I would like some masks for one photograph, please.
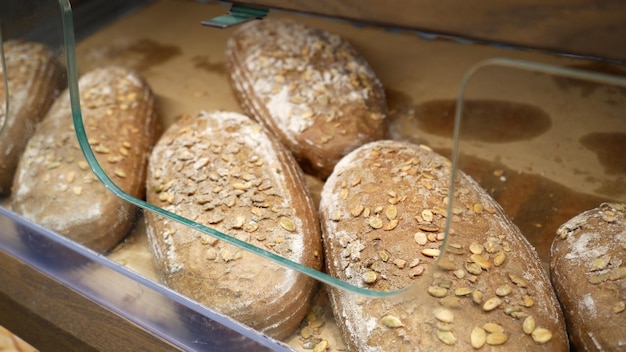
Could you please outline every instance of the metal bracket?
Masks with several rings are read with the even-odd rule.
[[[227,14],[207,20],[201,22],[201,25],[225,29],[226,28],[255,19],[262,19],[267,16],[269,10],[251,7],[237,4],[233,4]]]

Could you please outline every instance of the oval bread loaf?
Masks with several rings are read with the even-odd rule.
[[[107,190],[91,170],[82,153],[74,130],[68,89],[55,102],[27,145],[18,167],[13,187],[12,207],[14,211],[32,221],[66,236],[94,250],[101,252],[109,250],[127,234],[135,221],[136,208]],[[108,67],[90,71],[80,78],[79,85],[82,116],[89,142],[100,164],[113,182],[126,192],[138,198],[145,197],[145,176],[148,158],[158,132],[154,100],[151,90],[138,74],[119,67]]]
[[[3,43],[7,73],[0,66],[0,195],[9,195],[19,159],[36,126],[44,117],[62,86],[61,79],[62,71],[53,54],[52,50],[43,44],[33,42],[10,40]],[[6,93],[3,79],[6,75],[9,93],[9,112],[5,112],[6,102]]]
[[[201,112],[195,116],[186,115],[174,123],[164,134],[155,147],[150,160],[147,183],[147,200],[155,205],[204,225],[318,270],[322,266],[321,238],[317,214],[305,186],[302,172],[290,153],[258,123],[244,115],[228,112]],[[147,231],[155,255],[157,268],[163,281],[173,289],[209,307],[276,338],[281,339],[292,333],[308,311],[316,283],[313,279],[217,239],[151,213],[146,213]]]
[[[237,29],[227,43],[226,59],[234,92],[246,114],[264,124],[293,152],[304,171],[325,179],[343,156],[360,145],[386,137],[385,117],[387,110],[383,87],[368,63],[350,44],[339,36],[292,21],[272,19],[247,23]]]
[[[363,298],[334,288],[329,291],[338,326],[350,351],[467,351],[480,348],[488,350],[497,345],[512,351],[568,351],[568,343],[562,316],[556,297],[536,253],[494,200],[475,182],[464,173],[459,174],[453,214],[446,214],[451,162],[425,147],[397,141],[378,141],[366,145],[350,153],[340,161],[326,183],[321,195],[320,214],[328,274],[358,286],[380,291],[393,290],[416,286],[399,298]],[[446,216],[452,216],[452,228],[447,251],[440,260],[440,270],[434,271],[433,262],[440,252]]]
[[[562,306],[572,344],[578,351],[616,351],[626,348],[626,204],[611,204],[605,203],[599,207],[585,212],[571,219],[560,227],[552,244],[550,265],[552,281]]]

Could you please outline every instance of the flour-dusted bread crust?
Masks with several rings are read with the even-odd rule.
[[[10,40],[3,44],[7,71],[5,73],[0,65],[0,130],[2,130],[0,134],[0,195],[9,195],[19,159],[36,126],[44,117],[62,86],[61,81],[62,71],[51,49],[42,44],[24,41]],[[6,92],[3,80],[6,75],[9,93],[9,111],[6,113]],[[3,131],[2,124],[6,124]]]
[[[626,349],[626,203],[605,203],[594,209],[586,211],[568,221],[557,230],[557,235],[552,243],[550,267],[552,281],[562,306],[572,344],[578,351],[615,351]]]
[[[147,182],[149,202],[177,214],[315,269],[320,269],[322,264],[321,238],[317,214],[305,185],[302,172],[290,153],[258,123],[241,114],[229,112],[201,112],[196,115],[184,115],[168,129],[154,148],[150,161]],[[271,336],[281,339],[292,333],[308,311],[316,283],[313,279],[217,239],[151,213],[146,213],[147,228],[160,276],[166,284],[178,292]]]
[[[117,244],[129,231],[135,219],[136,208],[117,197],[103,186],[89,167],[80,149],[74,129],[68,91],[66,90],[55,102],[27,145],[17,169],[13,187],[12,202],[13,210],[32,221],[66,236],[99,252],[107,251]],[[150,87],[137,73],[118,67],[108,67],[90,71],[80,78],[79,85],[82,116],[89,142],[101,166],[116,185],[129,194],[141,198],[145,196],[145,176],[148,158],[158,132],[154,100]]]
[[[226,59],[234,92],[246,114],[266,125],[293,153],[305,171],[324,179],[331,173],[334,166],[345,154],[365,143],[384,138],[387,130],[385,120],[387,109],[383,87],[368,63],[349,43],[337,35],[292,21],[269,19],[244,24],[235,31],[227,44]]]
[[[366,145],[350,153],[340,161],[326,183],[321,196],[320,213],[327,270],[331,275],[358,286],[378,290],[396,290],[417,285],[402,298],[369,299],[357,296],[338,289],[330,289],[330,296],[338,326],[350,351],[470,351],[474,349],[522,351],[568,351],[568,343],[562,314],[551,285],[535,251],[498,205],[474,180],[459,172],[453,214],[447,214],[450,168],[448,160],[425,147],[397,141],[378,141]],[[441,259],[440,270],[434,270],[433,264],[442,242],[446,216],[452,216],[452,231],[447,251]]]

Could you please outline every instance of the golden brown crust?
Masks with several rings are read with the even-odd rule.
[[[493,199],[465,174],[459,174],[453,214],[449,249],[441,259],[442,271],[433,272],[433,263],[443,239],[450,168],[450,162],[425,147],[396,141],[379,141],[363,146],[342,159],[326,183],[321,196],[320,213],[327,267],[329,274],[359,286],[379,290],[395,290],[416,285],[401,298],[366,299],[335,289],[329,290],[338,325],[350,351],[473,350],[470,336],[475,328],[475,344],[482,345],[481,350],[490,350],[494,344],[503,343],[508,350],[568,351],[568,344],[563,319],[553,290],[534,250]],[[528,318],[528,335],[522,331],[523,322]],[[549,342],[534,342],[551,335]]]
[[[4,83],[4,74],[0,66],[0,131],[4,122],[6,126],[0,135],[0,195],[8,195],[10,192],[16,168],[22,153],[37,124],[43,119],[59,90],[62,86],[61,79],[61,68],[51,50],[43,44],[11,40],[4,43],[4,50],[9,92],[9,113],[5,112],[6,97]]]
[[[577,351],[615,351],[626,348],[626,204],[610,204],[606,203],[596,208],[585,212],[571,219],[560,227],[552,244],[550,265],[551,279],[560,300],[567,323],[570,339]]]
[[[202,112],[194,116],[183,116],[166,131],[155,147],[150,160],[147,183],[147,200],[167,210],[242,240],[318,270],[322,266],[321,239],[317,214],[305,187],[302,173],[292,155],[258,123],[241,114],[226,112]],[[292,333],[306,313],[316,284],[314,280],[227,243],[151,213],[146,213],[147,228],[161,278],[173,289],[207,306],[274,337],[281,339]]]
[[[387,129],[385,124],[386,102],[383,87],[371,68],[349,43],[336,35],[291,21],[281,20],[265,20],[251,22],[240,27],[227,42],[227,63],[234,92],[245,112],[265,125],[292,151],[305,171],[324,179],[331,173],[334,166],[344,155],[362,144],[385,137]]]
[[[66,90],[55,102],[29,142],[20,161],[14,182],[12,204],[13,210],[32,221],[66,236],[97,251],[107,251],[119,242],[129,231],[135,218],[135,207],[118,198],[103,186],[89,167],[79,147],[73,124],[68,90]],[[99,163],[114,183],[127,193],[139,198],[145,196],[145,173],[148,157],[157,134],[157,120],[152,93],[149,87],[136,73],[117,67],[109,67],[91,71],[79,79],[82,116],[89,142]]]

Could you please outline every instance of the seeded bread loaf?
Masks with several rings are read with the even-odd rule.
[[[552,245],[550,267],[552,281],[562,306],[572,344],[578,351],[618,351],[626,348],[626,204],[611,204],[605,203],[599,207],[585,212],[571,219],[559,228]]]
[[[194,116],[183,116],[168,129],[154,148],[150,161],[147,182],[147,200],[151,203],[199,223],[318,270],[322,266],[321,238],[317,214],[305,185],[302,172],[290,153],[259,124],[246,116],[230,112],[201,112]],[[146,213],[147,229],[161,278],[171,288],[207,306],[278,339],[282,339],[294,331],[308,310],[316,283],[313,279],[217,239],[151,213]]]
[[[119,242],[129,231],[135,218],[136,211],[135,207],[117,197],[103,186],[89,167],[80,149],[74,129],[68,91],[66,90],[55,102],[27,145],[18,167],[13,187],[12,207],[14,211],[32,221],[66,236],[99,252],[107,251]],[[116,185],[129,194],[141,198],[145,196],[145,173],[149,154],[158,132],[153,96],[149,86],[135,73],[119,67],[107,67],[88,72],[79,79],[79,85],[82,116],[89,142],[101,166]]]
[[[4,50],[7,72],[4,72],[0,64],[0,195],[9,195],[17,165],[28,140],[34,131],[35,127],[45,115],[61,87],[61,70],[51,50],[46,46],[42,44],[31,42],[10,40],[4,43]],[[6,75],[9,93],[9,111],[6,113],[6,92],[3,80]]]
[[[325,179],[341,157],[362,144],[385,137],[387,129],[385,125],[386,103],[383,87],[370,66],[349,43],[337,35],[288,20],[264,20],[251,22],[238,28],[227,42],[226,59],[234,92],[246,114],[264,124],[293,152],[304,171]]]
[[[380,291],[415,287],[399,298],[364,298],[333,288],[329,292],[338,326],[350,351],[467,351],[475,349],[488,350],[500,345],[511,351],[568,351],[568,343],[562,315],[555,294],[534,250],[494,200],[474,181],[464,173],[459,173],[453,214],[446,214],[451,162],[425,147],[397,141],[378,141],[366,145],[350,153],[340,161],[326,183],[321,195],[320,214],[328,274],[358,286]],[[440,253],[446,216],[452,216],[452,228],[448,248],[436,270],[433,263]]]

